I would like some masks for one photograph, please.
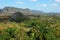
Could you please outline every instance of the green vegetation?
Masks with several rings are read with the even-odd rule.
[[[1,22],[0,25],[0,40],[60,40],[60,18],[54,15],[39,15],[37,16],[29,16],[31,17],[29,21],[29,19],[21,22],[10,22],[12,21],[5,22]],[[21,19],[21,20],[25,20],[23,19]],[[19,19],[19,20],[20,20],[20,19]]]

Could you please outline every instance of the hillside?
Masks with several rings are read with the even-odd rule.
[[[45,13],[41,11],[37,10],[24,9],[20,8],[10,7],[6,7],[2,9],[0,9],[0,40],[60,40],[60,14],[58,13]]]
[[[47,15],[44,16],[45,15],[40,16],[36,16],[33,18],[31,17],[30,21],[29,19],[21,22],[16,22],[12,21],[11,23],[11,21],[5,22],[0,22],[0,40],[60,40],[60,18],[50,15],[49,16]],[[19,19],[21,20],[23,18],[20,19],[20,17],[17,18]],[[22,17],[23,16],[23,15],[19,13]],[[15,15],[17,13],[13,14]],[[19,16],[18,13],[17,15]],[[15,16],[12,17],[14,18]]]
[[[35,10],[31,10],[27,8],[25,9],[12,7],[5,7],[2,9],[0,9],[0,13],[2,14],[6,14],[5,13],[10,15],[16,12],[20,12],[24,14],[25,15],[30,15],[35,14],[33,15],[43,13],[42,11]]]

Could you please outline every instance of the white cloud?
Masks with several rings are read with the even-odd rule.
[[[42,4],[42,6],[47,6],[47,4]]]
[[[25,2],[16,2],[16,4],[23,4]]]
[[[39,4],[35,6],[41,6],[46,7],[48,5],[46,4]]]
[[[59,5],[57,4],[51,4],[52,7],[57,7]]]
[[[39,1],[37,0],[29,0],[33,2]]]
[[[60,2],[60,0],[55,0],[56,2]]]

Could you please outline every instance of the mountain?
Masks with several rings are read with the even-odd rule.
[[[2,13],[2,9],[0,9],[0,13]]]
[[[5,14],[10,15],[16,12],[20,12],[24,14],[25,15],[33,15],[37,14],[44,13],[44,12],[37,10],[31,10],[27,8],[25,9],[13,7],[5,7],[2,9],[0,9],[0,14]]]
[[[22,22],[22,21],[27,20],[28,17],[24,15],[20,12],[17,12],[15,13],[9,17],[10,21]]]
[[[43,14],[45,12],[37,10],[32,10],[32,14],[38,15],[36,14],[40,15],[38,14]]]

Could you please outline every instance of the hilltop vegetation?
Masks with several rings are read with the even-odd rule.
[[[30,15],[26,17],[29,17],[29,19],[26,20],[26,18],[22,19],[22,17],[24,17],[22,14],[19,15],[17,14],[17,16],[13,16],[13,18],[15,17],[15,19],[17,19],[16,17],[20,17],[18,19],[20,22],[17,22],[17,21],[12,21],[9,19],[9,21],[5,21],[0,23],[0,40],[60,40],[60,17],[58,17],[54,15],[42,14],[42,15]],[[22,22],[21,20],[23,20]],[[20,15],[21,15],[21,16]],[[22,17],[21,16],[22,16]]]

